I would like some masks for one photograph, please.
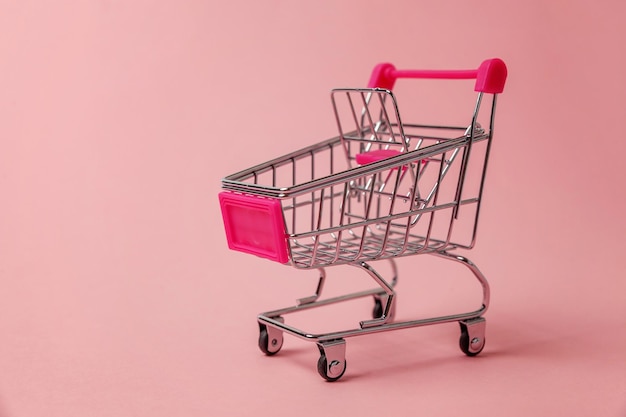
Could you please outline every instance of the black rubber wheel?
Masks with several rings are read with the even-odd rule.
[[[372,315],[374,319],[380,318],[383,314],[383,308],[382,301],[378,298],[374,297],[374,306]]]
[[[327,371],[328,371],[328,365],[326,356],[322,353],[318,361],[317,366],[318,373],[328,382],[334,382],[340,379],[344,374],[346,370],[347,365],[347,361],[344,360],[343,369],[341,373],[337,376],[330,376]]]
[[[376,296],[374,296],[374,307],[372,313],[373,320],[374,319],[378,319],[382,317],[384,313],[384,309],[386,306],[386,300],[385,302],[380,298]],[[395,305],[391,308],[389,320],[393,321],[394,317],[394,315]]]
[[[279,352],[282,347],[283,342],[283,338],[277,339],[275,338],[270,341],[267,326],[259,323],[260,332],[259,336],[258,345],[261,351],[265,354],[269,356],[274,355]]]
[[[470,351],[470,343],[471,343],[468,331],[466,326],[460,323],[461,329],[461,335],[459,341],[459,346],[463,353],[471,357],[475,356],[482,352],[486,343],[486,339],[483,339],[481,347],[478,351]]]

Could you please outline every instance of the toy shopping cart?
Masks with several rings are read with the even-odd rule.
[[[480,270],[468,259],[451,251],[471,248],[475,245],[477,226],[492,138],[497,95],[503,91],[508,70],[501,59],[489,59],[473,70],[399,70],[390,64],[379,64],[374,70],[367,88],[334,89],[330,95],[340,135],[226,177],[222,181],[223,191],[219,196],[228,244],[231,249],[252,254],[301,269],[318,269],[320,274],[315,295],[298,300],[294,306],[259,314],[259,347],[266,355],[274,355],[282,348],[284,333],[317,343],[320,353],[317,370],[325,380],[334,381],[342,377],[346,369],[346,337],[456,321],[461,327],[460,348],[466,355],[473,356],[481,352],[485,344],[485,313],[489,304],[489,285]],[[482,302],[477,311],[401,322],[394,321],[398,269],[394,258],[426,253],[465,265],[482,286]],[[466,125],[457,126],[402,122],[393,88],[399,78],[438,79],[475,79]],[[352,329],[315,334],[298,329],[286,323],[284,317],[289,314],[363,297],[372,297],[374,301],[374,318],[362,321]],[[376,288],[331,298],[320,299],[326,278],[326,267],[344,264],[361,269],[378,284]],[[390,263],[393,277],[385,278],[370,265],[379,259]]]

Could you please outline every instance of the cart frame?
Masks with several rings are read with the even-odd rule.
[[[223,178],[220,199],[229,247],[302,269],[318,268],[319,278],[314,295],[297,300],[296,305],[258,314],[259,348],[267,355],[274,355],[282,349],[284,333],[316,343],[320,352],[317,368],[319,374],[327,381],[337,381],[346,371],[346,338],[362,335],[457,321],[461,326],[460,348],[468,356],[478,355],[485,346],[485,313],[489,307],[490,293],[489,284],[479,268],[466,257],[452,252],[456,249],[472,249],[476,241],[477,227],[493,133],[497,95],[503,91],[507,73],[506,66],[499,58],[483,61],[479,69],[462,71],[397,70],[390,64],[380,64],[375,68],[367,88],[332,90],[333,106],[340,134],[336,137],[296,151]],[[475,310],[449,315],[398,322],[394,321],[398,272],[395,258],[418,254],[428,254],[466,266],[481,286],[483,299]],[[392,88],[398,78],[476,79],[475,89],[477,96],[470,123],[466,126],[449,126],[402,123]],[[311,333],[286,324],[284,316],[306,310],[366,297],[374,297],[374,319],[360,321],[358,327],[325,333]],[[377,288],[325,299],[321,295],[327,278],[326,267],[342,264],[351,265],[363,271],[377,283]],[[477,144],[483,144],[479,156],[479,182],[468,197],[464,185]],[[464,207],[472,207],[469,238],[457,240],[454,228]],[[350,110],[347,114],[357,129],[347,131],[337,106],[336,95],[347,99]],[[488,126],[485,130],[478,121],[484,94],[492,95]],[[392,268],[392,277],[386,280],[369,263],[385,259]],[[446,132],[447,136],[434,135],[432,130]],[[427,183],[425,190],[419,191],[423,183]]]

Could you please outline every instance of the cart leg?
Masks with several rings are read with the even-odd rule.
[[[372,314],[372,317],[375,319],[381,318],[384,314],[384,309],[388,302],[388,296],[384,293],[380,294],[376,294],[373,296],[374,300],[374,306]],[[389,320],[393,320],[395,313],[395,302],[388,314]]]
[[[374,295],[374,301],[373,318],[376,319],[382,317],[384,313],[384,309],[388,302],[388,297],[386,291],[382,291],[379,293]],[[398,280],[398,271],[396,262],[392,258],[388,259],[392,269],[393,276],[389,285],[393,289],[396,285]],[[388,314],[390,322],[394,319],[397,302],[397,294],[396,296],[395,301],[392,305]]]
[[[326,274],[324,268],[318,268],[320,274],[316,291],[314,295],[302,298],[297,300],[297,305],[300,306],[312,303],[318,300],[321,295],[326,279]]]
[[[337,339],[337,340],[318,342],[318,347],[320,352],[320,356],[317,367],[319,374],[325,379],[330,382],[334,382],[344,375],[346,368],[346,361],[345,357],[346,349],[346,343],[344,339]]]
[[[476,265],[464,256],[449,253],[444,251],[434,252],[432,254],[443,258],[453,260],[460,263],[468,268],[472,272],[476,279],[480,282],[483,291],[482,314],[488,309],[490,297],[490,288],[488,282],[485,277]]]
[[[461,335],[459,345],[462,351],[469,356],[476,356],[484,349],[486,338],[485,339],[486,321],[482,316],[489,306],[490,294],[490,290],[488,282],[485,277],[475,264],[465,257],[441,251],[442,252],[434,252],[433,254],[444,258],[453,260],[466,266],[473,274],[480,283],[483,290],[483,300],[482,307],[478,316],[473,318],[466,319],[459,321],[461,329]]]
[[[382,314],[376,319],[359,322],[362,329],[369,328],[386,324],[391,321],[394,310],[395,297],[396,295],[392,285],[386,282],[371,266],[364,262],[361,262],[354,265],[359,267],[367,272],[381,287],[384,292],[376,295],[381,302]],[[382,304],[383,299],[386,305],[382,306]]]

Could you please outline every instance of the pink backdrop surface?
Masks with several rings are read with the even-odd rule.
[[[626,416],[626,283],[622,265],[626,227],[624,112],[626,108],[625,3],[572,1],[323,1],[317,2],[261,1],[4,1],[0,8],[0,417],[137,416],[363,415],[512,416],[521,415]],[[457,349],[458,326],[446,325],[360,337],[348,340],[348,373],[336,384],[325,383],[314,370],[318,355],[315,345],[286,336],[282,353],[268,359],[257,349],[256,313],[290,304],[313,290],[316,275],[227,250],[217,199],[222,176],[336,134],[327,91],[336,86],[364,86],[375,63],[386,60],[405,68],[471,68],[494,55],[508,62],[509,80],[501,99],[477,247],[469,254],[492,283],[492,304],[487,316],[487,347],[477,358],[467,358]],[[398,318],[447,309],[440,299],[463,303],[465,286],[436,261],[411,256],[402,260]],[[371,305],[342,307],[302,319],[312,326],[363,319]],[[329,293],[360,285],[360,279],[344,268],[330,270]]]

